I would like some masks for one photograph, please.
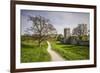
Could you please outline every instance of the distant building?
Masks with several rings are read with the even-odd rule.
[[[71,28],[64,28],[64,38],[66,39],[70,37],[71,36],[70,29]]]
[[[78,45],[87,45],[88,46],[89,45],[89,41],[88,40],[90,39],[88,38],[89,37],[89,30],[87,29],[87,24],[78,24],[76,28],[73,28],[72,32],[70,31],[70,28],[64,28],[64,39],[61,42],[66,43],[66,44],[74,44],[75,45],[78,44]],[[86,41],[83,41],[83,40],[78,38],[79,36],[83,36],[86,37]],[[72,34],[71,34],[72,33]],[[85,35],[85,36],[84,35]],[[70,36],[71,36],[71,37]],[[70,38],[69,38],[70,37]]]
[[[88,35],[87,24],[78,24],[78,26],[77,27],[73,29],[72,34],[73,35],[77,36],[80,35]]]

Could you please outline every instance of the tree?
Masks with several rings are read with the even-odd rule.
[[[64,38],[62,34],[58,34],[57,39],[59,41],[60,41]]]
[[[51,24],[50,24],[49,20],[41,16],[37,16],[33,17],[34,16],[29,16],[29,20],[32,21],[32,27],[29,29],[34,33],[32,34],[37,36],[36,40],[37,38],[38,42],[38,43],[41,48],[41,43],[49,38],[50,38],[55,36],[57,32],[53,25]]]
[[[89,41],[89,36],[87,35],[80,35],[82,36],[78,36],[80,41]]]

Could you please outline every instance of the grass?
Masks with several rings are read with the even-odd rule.
[[[47,49],[48,46],[46,42],[43,42],[43,43],[40,48],[37,44],[37,41],[32,42],[34,41],[32,40],[23,40],[25,41],[21,41],[21,61],[22,63],[33,62],[41,62],[50,61],[51,59],[50,55],[48,54]]]
[[[89,59],[89,47],[87,46],[83,46],[73,45],[63,44],[57,41],[55,43],[53,40],[52,45],[53,50],[57,51],[59,54],[67,60],[84,60]]]

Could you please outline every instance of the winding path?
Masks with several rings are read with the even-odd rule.
[[[51,49],[51,45],[49,41],[47,41],[48,46],[47,50],[51,57],[51,61],[64,61],[64,60],[58,53]]]

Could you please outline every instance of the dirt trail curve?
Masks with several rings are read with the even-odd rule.
[[[64,57],[63,59],[58,53],[51,49],[51,45],[49,41],[47,41],[48,46],[47,50],[51,57],[51,61],[64,61]]]

